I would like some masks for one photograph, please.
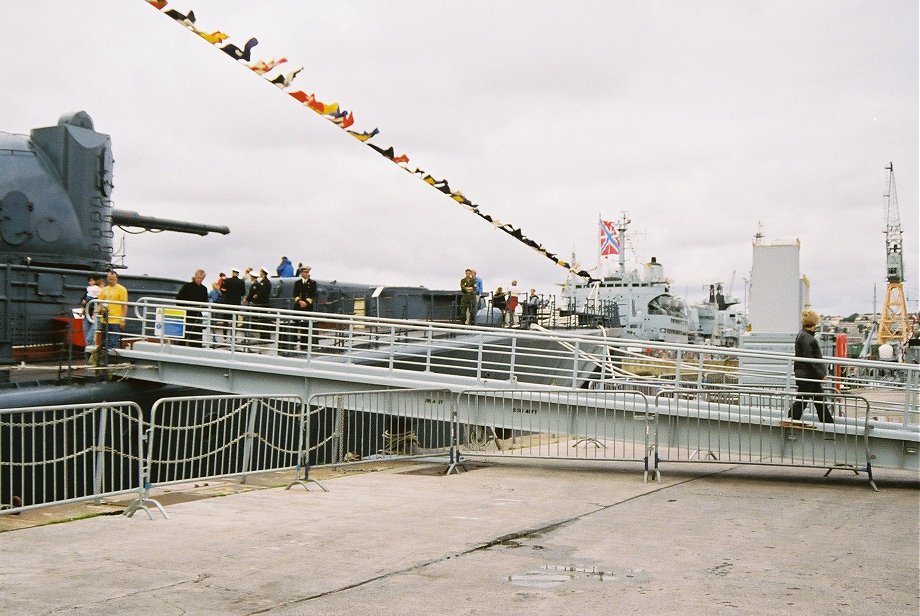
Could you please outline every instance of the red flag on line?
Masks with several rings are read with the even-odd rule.
[[[614,221],[608,221],[600,220],[599,236],[600,246],[600,255],[604,256],[609,255],[618,255],[620,252],[620,236]]]

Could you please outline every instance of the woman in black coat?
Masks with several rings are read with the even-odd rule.
[[[813,404],[817,415],[822,422],[833,423],[832,413],[828,410],[822,389],[822,382],[827,373],[826,364],[800,361],[794,361],[794,373],[798,392],[789,413],[793,420],[800,420],[804,409],[810,401]],[[795,340],[795,357],[806,359],[822,359],[822,355],[817,341],[814,336],[819,320],[818,314],[811,310],[807,310],[802,313],[802,329],[798,334]]]

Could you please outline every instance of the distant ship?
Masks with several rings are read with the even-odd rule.
[[[627,272],[624,249],[629,221],[625,216],[612,228],[613,223],[601,222],[601,239],[602,253],[605,242],[604,234],[608,233],[607,242],[613,249],[606,254],[619,254],[618,271],[608,274],[597,280],[587,281],[571,273],[563,286],[561,308],[568,314],[577,316],[579,320],[600,320],[614,327],[622,327],[623,337],[643,340],[673,343],[689,343],[690,335],[686,301],[672,294],[670,281],[664,277],[663,266],[653,257],[644,266],[644,271],[641,275],[637,270]]]
[[[722,283],[709,284],[709,299],[694,305],[688,308],[690,343],[704,344],[716,346],[737,347],[741,336],[745,330],[747,322],[738,298],[725,296]]]

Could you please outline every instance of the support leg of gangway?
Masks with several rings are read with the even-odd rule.
[[[589,444],[593,444],[598,449],[602,448],[606,449],[608,447],[603,443],[597,439],[592,437],[581,437],[570,447],[575,448],[584,443],[586,450]]]
[[[865,470],[867,474],[869,481],[870,485],[875,492],[879,491],[877,486],[874,480],[873,474],[872,473],[871,462],[867,460]]]
[[[317,485],[323,492],[329,492],[321,483],[314,479],[309,478],[309,464],[308,462],[303,466],[304,470],[304,474],[303,478],[298,478],[288,484],[285,489],[288,490],[295,485],[299,485],[309,492],[309,484],[311,483]]]
[[[708,460],[710,459],[718,461],[718,457],[713,451],[709,450],[706,452],[705,459]],[[693,460],[694,458],[702,453],[701,450],[697,449],[692,452],[688,459],[689,460]],[[703,461],[703,457],[700,457],[700,461]]]

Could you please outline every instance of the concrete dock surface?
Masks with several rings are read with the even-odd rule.
[[[469,472],[444,477],[441,465],[400,464],[381,470],[322,479],[327,491],[273,488],[236,492],[222,497],[179,499],[166,507],[171,519],[106,515],[0,533],[0,614],[274,614],[459,614],[910,614],[920,612],[920,479],[915,472],[877,470],[880,492],[872,492],[863,477],[838,471],[823,479],[821,470],[694,464],[668,467],[660,484],[644,482],[635,463],[558,463],[515,460],[470,466]],[[40,513],[26,510],[23,520]]]

